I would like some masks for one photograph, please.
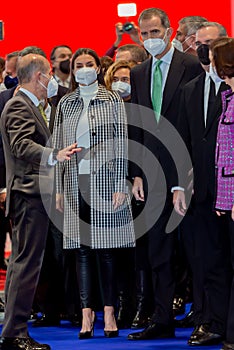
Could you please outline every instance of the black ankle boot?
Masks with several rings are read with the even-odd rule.
[[[151,298],[150,287],[150,283],[149,276],[146,271],[142,270],[136,272],[136,280],[137,298],[136,313],[131,326],[132,329],[145,328],[148,324],[151,314],[149,306]]]
[[[138,300],[137,309],[137,311],[131,325],[131,329],[145,328],[147,326],[150,319],[148,310],[146,306],[145,305],[144,301]]]
[[[130,296],[125,295],[126,293],[125,294],[122,290],[119,295],[119,304],[117,317],[116,322],[117,320],[117,325],[119,329],[123,329],[130,328],[131,326],[134,315],[132,302],[129,297]]]

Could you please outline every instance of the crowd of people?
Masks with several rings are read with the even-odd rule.
[[[33,317],[33,327],[59,326],[61,319],[66,318],[74,325],[80,327],[79,340],[93,338],[97,311],[103,310],[104,336],[108,338],[118,337],[120,328],[138,329],[126,337],[132,341],[175,337],[175,327],[194,327],[187,344],[191,346],[202,346],[221,344],[222,350],[234,350],[234,158],[234,102],[234,39],[229,36],[223,25],[200,16],[188,16],[180,19],[175,37],[166,11],[158,8],[147,8],[140,13],[137,26],[134,22],[128,32],[133,44],[120,45],[124,31],[122,22],[115,25],[116,40],[102,58],[91,48],[78,48],[74,53],[68,45],[54,46],[48,60],[42,48],[29,46],[0,58],[0,229],[0,268],[7,270],[4,303],[4,319],[1,337],[1,350],[50,350],[50,345],[37,343],[28,333],[28,321]],[[4,248],[7,231],[11,235],[11,254],[8,262],[4,257]],[[176,320],[176,315],[184,312],[188,299],[192,304],[190,312],[181,320]]]

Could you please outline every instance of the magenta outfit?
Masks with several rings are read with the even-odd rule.
[[[222,112],[219,123],[218,130],[216,148],[216,167],[217,175],[216,179],[217,183],[217,189],[215,208],[220,210],[229,211],[231,210],[234,203],[234,94],[231,89],[222,93],[222,106],[223,104]]]

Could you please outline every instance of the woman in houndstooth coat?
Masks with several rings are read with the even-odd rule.
[[[105,336],[109,337],[118,336],[118,331],[114,316],[115,295],[113,253],[113,248],[134,246],[135,240],[130,203],[130,198],[126,182],[127,168],[127,129],[126,114],[123,101],[118,94],[108,91],[101,82],[101,73],[100,62],[96,52],[90,49],[79,49],[74,53],[71,63],[71,80],[72,92],[62,98],[57,108],[54,127],[53,142],[56,149],[65,147],[75,141],[82,149],[79,154],[72,156],[71,160],[62,166],[56,165],[56,203],[57,209],[64,212],[64,223],[63,232],[65,249],[77,249],[77,263],[79,280],[81,304],[83,316],[82,328],[78,338],[82,339],[91,337],[93,333],[94,311],[94,302],[92,296],[92,257],[94,253],[98,256],[100,265],[102,283],[105,327],[104,332]]]

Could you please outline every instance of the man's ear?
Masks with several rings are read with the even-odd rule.
[[[39,80],[41,76],[41,72],[40,71],[36,71],[33,76],[33,80],[36,81],[38,81]]]
[[[167,32],[167,36],[170,38],[172,35],[174,31],[172,27],[168,28]]]
[[[52,59],[50,62],[52,69],[53,71],[54,67],[54,63],[55,59]]]
[[[195,34],[193,34],[189,36],[189,38],[187,42],[189,45],[190,46],[195,50],[196,48],[195,42],[196,40],[195,41],[196,37]]]

